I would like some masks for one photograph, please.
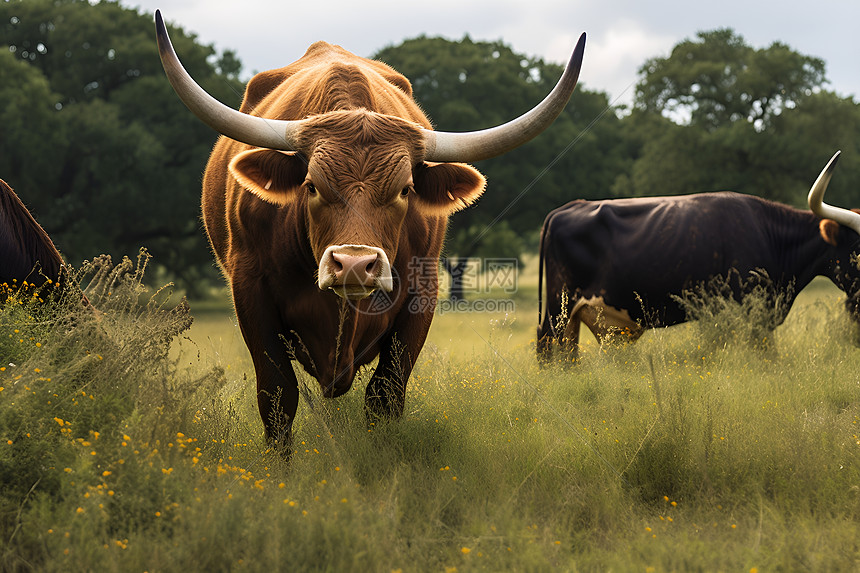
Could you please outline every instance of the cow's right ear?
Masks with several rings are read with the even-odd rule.
[[[836,246],[840,225],[836,221],[829,219],[822,219],[819,224],[820,235],[824,241],[832,245]]]
[[[421,207],[424,211],[436,215],[450,215],[469,206],[478,200],[484,191],[486,184],[484,176],[476,169],[470,165],[459,163],[423,163],[416,166],[413,170],[416,193],[420,201]]]
[[[295,152],[288,152],[262,148],[245,151],[236,155],[229,164],[229,171],[242,187],[266,201],[281,206],[285,205],[293,201],[297,189],[306,178],[307,170],[306,161]]]

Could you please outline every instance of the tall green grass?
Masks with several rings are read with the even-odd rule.
[[[256,408],[252,367],[227,314],[205,313],[189,331],[190,310],[142,287],[143,260],[112,267],[103,260],[89,270],[88,296],[102,312],[94,315],[67,297],[58,310],[12,300],[0,309],[0,356],[12,356],[0,374],[0,569],[13,571],[128,570],[532,571],[857,570],[860,555],[860,352],[848,342],[851,327],[836,300],[814,301],[794,309],[765,352],[738,331],[738,309],[713,314],[707,328],[698,323],[647,332],[635,346],[587,346],[579,365],[536,366],[530,306],[513,316],[447,315],[438,317],[409,384],[405,416],[397,422],[367,426],[362,408],[368,370],[342,399],[323,400],[313,378],[300,375],[309,397],[300,403],[290,464],[266,449]]]

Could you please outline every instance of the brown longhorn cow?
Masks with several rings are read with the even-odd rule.
[[[549,126],[568,101],[579,76],[585,41],[583,34],[559,83],[544,101],[519,118],[498,127],[472,133],[437,133],[413,99],[410,81],[383,63],[358,57],[340,47],[321,42],[313,44],[301,59],[283,68],[256,74],[248,83],[239,112],[216,101],[188,76],[173,50],[160,13],[156,12],[157,39],[164,68],[175,91],[192,112],[222,135],[211,154],[203,179],[202,210],[210,242],[230,286],[237,318],[256,370],[258,403],[268,441],[287,447],[300,393],[291,360],[296,360],[318,381],[326,397],[340,396],[350,388],[358,367],[380,358],[366,389],[365,409],[369,419],[400,416],[404,407],[406,384],[429,330],[437,298],[437,266],[449,215],[475,202],[484,191],[485,177],[467,163],[500,155],[528,141]]]

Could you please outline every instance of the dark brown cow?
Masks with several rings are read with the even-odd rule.
[[[321,42],[312,45],[301,59],[283,68],[257,74],[249,83],[239,112],[222,105],[196,85],[179,63],[157,11],[157,35],[164,68],[178,95],[195,114],[222,134],[205,170],[202,201],[205,224],[214,252],[230,284],[237,317],[256,369],[259,408],[268,439],[288,443],[299,394],[291,359],[296,359],[320,384],[325,397],[339,396],[350,388],[357,369],[379,356],[379,362],[366,388],[365,409],[370,418],[399,416],[403,412],[406,384],[430,327],[437,296],[437,265],[449,215],[477,201],[486,183],[479,171],[462,163],[500,155],[526,142],[546,128],[561,111],[576,85],[584,49],[584,33],[556,89],[533,110],[505,125],[473,133],[436,133],[413,99],[410,82],[387,65],[355,56],[340,47]]]
[[[0,179],[0,285],[7,285],[0,293],[0,300],[5,300],[6,288],[18,288],[25,283],[38,287],[49,280],[56,284],[59,280],[64,261],[49,236],[34,218],[10,186],[4,181]]]
[[[580,325],[584,323],[601,343],[620,334],[632,342],[642,335],[646,328],[675,325],[689,320],[681,301],[684,293],[719,277],[729,280],[733,298],[740,301],[757,282],[751,279],[765,274],[785,301],[771,323],[754,326],[767,330],[777,327],[785,318],[796,296],[815,276],[826,276],[848,295],[846,306],[853,320],[860,323],[860,274],[854,262],[860,252],[860,213],[830,206],[822,201],[838,157],[836,153],[811,188],[808,198],[809,210],[801,210],[753,196],[725,192],[690,195],[598,201],[574,201],[549,213],[542,229],[539,264],[539,295],[538,358],[549,359],[557,342],[564,360],[575,359],[578,352]],[[541,284],[546,269],[547,312],[541,316]]]

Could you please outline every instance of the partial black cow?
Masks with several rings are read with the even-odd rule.
[[[728,278],[736,301],[744,297],[745,278],[765,273],[787,300],[782,310],[787,314],[796,294],[817,275],[827,276],[848,295],[847,308],[855,320],[860,320],[860,271],[851,261],[860,251],[860,213],[826,205],[821,201],[839,155],[838,151],[822,172],[809,193],[810,212],[751,196],[727,192],[668,197],[572,202],[549,213],[542,229],[540,252],[538,357],[549,358],[555,341],[575,360],[581,323],[585,324],[600,342],[621,331],[634,341],[648,328],[684,323],[688,318],[678,299],[685,292],[717,277]],[[546,267],[547,309],[541,318],[542,268]],[[780,315],[773,326],[782,323],[786,314]]]
[[[37,222],[8,184],[0,179],[0,285],[5,284],[11,287],[25,283],[40,287],[49,279],[55,283],[59,280],[64,261],[49,236]],[[0,300],[4,299],[5,287],[0,294]]]

